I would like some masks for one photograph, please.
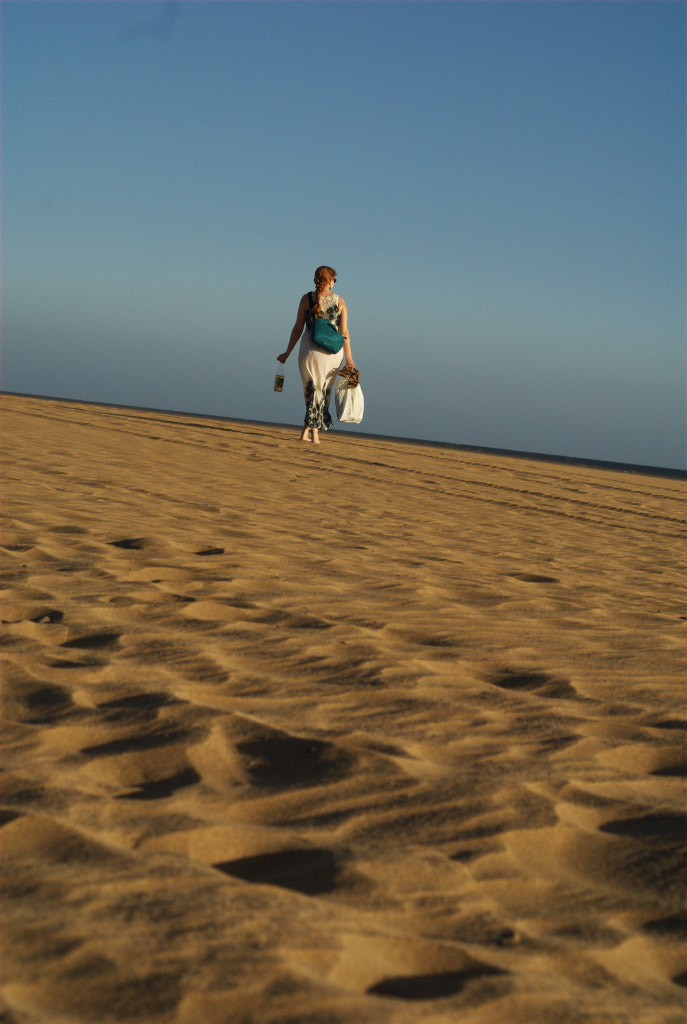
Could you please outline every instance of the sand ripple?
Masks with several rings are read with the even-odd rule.
[[[687,715],[685,711],[684,484],[665,478],[332,435],[316,452],[298,444],[294,430],[4,395],[3,666],[4,1021],[8,1024],[92,1024],[133,1021],[190,1024],[414,1024],[418,1022],[680,1024],[685,1018],[685,802]]]

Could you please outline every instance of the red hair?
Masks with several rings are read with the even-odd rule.
[[[312,312],[313,318],[318,318],[322,313],[320,302],[322,296],[326,288],[336,280],[336,270],[328,266],[321,266],[316,269],[314,276],[314,282],[316,286],[316,297]]]

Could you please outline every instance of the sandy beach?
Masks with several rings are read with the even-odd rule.
[[[2,905],[3,1024],[447,1024],[684,1024],[687,1011],[685,880],[687,726],[684,481],[676,479],[329,433],[318,447],[299,443],[291,428],[5,395],[2,399],[3,898]]]

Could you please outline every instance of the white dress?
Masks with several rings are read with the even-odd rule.
[[[314,427],[319,430],[328,430],[332,423],[329,407],[331,395],[336,377],[343,360],[343,350],[333,355],[311,341],[310,325],[306,322],[299,349],[298,363],[303,386],[306,409],[304,424],[308,427]],[[341,314],[338,295],[331,294],[323,297],[320,306],[323,315],[338,329]]]

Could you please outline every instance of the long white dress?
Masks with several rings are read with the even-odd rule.
[[[343,351],[332,354],[312,342],[309,323],[306,323],[299,347],[298,363],[303,386],[306,409],[304,425],[325,431],[333,424],[329,409],[330,399],[337,373],[343,361]],[[331,321],[334,327],[338,329],[341,313],[339,306],[339,296],[332,294],[323,297],[320,304],[322,315]]]

